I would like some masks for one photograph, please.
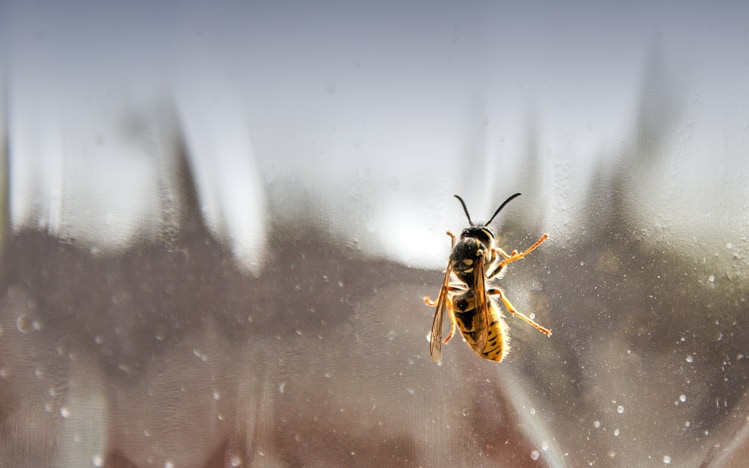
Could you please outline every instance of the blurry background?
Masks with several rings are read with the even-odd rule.
[[[749,354],[747,258],[749,223],[749,7],[741,2],[694,2],[454,3],[246,2],[6,2],[0,3],[0,141],[2,145],[2,293],[0,297],[0,464],[7,466],[207,467],[232,466],[741,466],[749,453]],[[427,337],[433,313],[420,298],[437,294],[451,246],[445,230],[459,231],[467,222],[452,193],[465,197],[474,220],[484,220],[513,192],[523,192],[494,222],[505,250],[526,248],[546,231],[551,238],[524,261],[513,264],[501,284],[516,307],[555,332],[549,339],[509,316],[514,352],[501,364],[480,360],[459,338],[444,347],[440,365],[429,360]]]

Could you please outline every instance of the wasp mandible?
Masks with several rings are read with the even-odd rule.
[[[496,295],[511,314],[516,316],[546,335],[551,336],[551,330],[545,328],[515,309],[499,287],[488,287],[489,283],[500,278],[507,265],[523,258],[542,244],[548,237],[547,233],[522,253],[514,249],[509,255],[497,245],[495,234],[488,226],[506,205],[521,194],[515,193],[502,203],[485,224],[473,224],[464,200],[459,195],[453,195],[460,201],[470,226],[462,231],[459,241],[451,231],[447,232],[451,239],[452,250],[437,301],[424,296],[424,302],[431,307],[436,306],[430,337],[430,354],[434,362],[441,361],[442,332],[444,315],[448,313],[452,329],[444,340],[445,344],[453,337],[456,325],[469,345],[480,357],[500,363],[510,350],[508,327],[494,299]]]

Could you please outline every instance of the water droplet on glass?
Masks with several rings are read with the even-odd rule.
[[[281,383],[280,383],[278,388],[280,393],[283,394],[285,390],[285,386],[286,384],[287,383],[283,382]]]
[[[235,455],[230,458],[230,463],[232,467],[237,467],[241,465],[242,463],[241,459],[239,456]]]
[[[535,408],[530,408],[529,412],[531,415],[535,415],[536,413],[536,412]]]
[[[593,426],[597,429],[600,428],[600,421],[597,420],[593,422]]]
[[[64,418],[69,418],[71,414],[69,408],[65,407],[61,407],[60,411],[60,415]]]
[[[684,401],[685,403],[687,399],[686,395],[682,394],[679,396],[679,400],[683,403]]]
[[[619,405],[617,408],[617,412],[620,414],[623,414],[625,410],[624,406],[623,405]]]
[[[686,358],[686,360],[688,363],[692,363],[694,361],[694,357],[692,355],[688,355]]]
[[[620,431],[618,428],[614,430],[614,436],[618,437],[620,433]]]
[[[664,455],[663,458],[663,463],[666,464],[670,464],[671,462],[671,457],[667,455]]]
[[[540,455],[538,451],[537,450],[533,450],[530,455],[531,459],[534,460],[538,460],[538,459]]]
[[[95,467],[99,468],[104,466],[104,461],[102,455],[98,454],[95,454],[92,458],[92,463]]]
[[[24,334],[28,333],[30,330],[30,320],[27,315],[24,314],[19,316],[16,321],[16,327],[18,331]]]

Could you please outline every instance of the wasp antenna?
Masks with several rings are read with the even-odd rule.
[[[521,193],[515,193],[503,202],[491,217],[485,224],[485,225],[489,225],[493,220],[506,205],[515,198],[521,195]]]
[[[460,202],[463,208],[468,220],[470,225],[473,226],[475,226],[474,225],[471,219],[465,203],[463,199],[459,196],[458,195],[454,195],[454,197],[458,199]]]

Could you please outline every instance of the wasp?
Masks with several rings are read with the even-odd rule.
[[[497,245],[495,234],[488,226],[506,205],[521,194],[515,193],[502,203],[485,224],[473,224],[464,200],[459,195],[454,195],[460,202],[470,225],[462,231],[458,240],[452,232],[446,232],[451,239],[451,252],[438,298],[434,301],[424,296],[424,302],[431,307],[436,306],[430,337],[430,354],[433,361],[440,362],[442,354],[441,347],[453,337],[456,325],[471,348],[481,357],[492,361],[501,362],[510,350],[508,327],[494,299],[499,298],[509,312],[547,336],[551,336],[551,330],[543,327],[514,308],[500,288],[488,286],[502,276],[508,264],[522,259],[549,238],[546,233],[523,253],[513,250],[509,255]],[[446,339],[442,339],[443,320],[446,314],[450,317],[451,329]]]

